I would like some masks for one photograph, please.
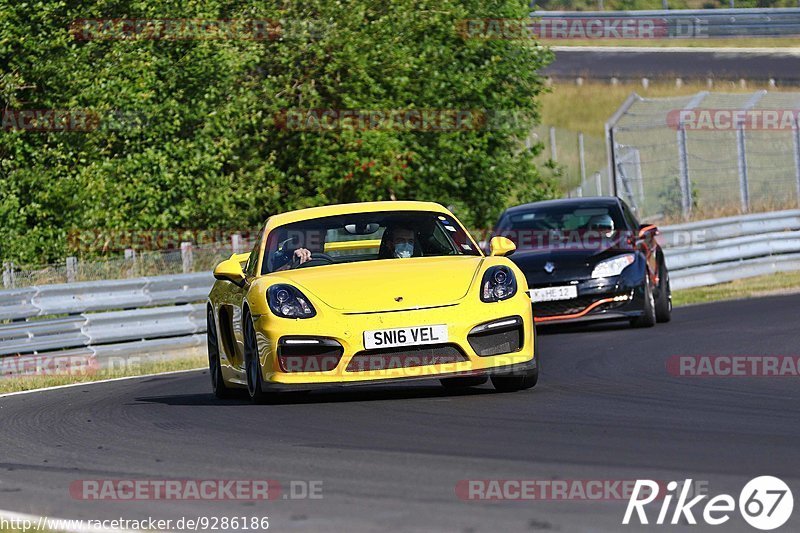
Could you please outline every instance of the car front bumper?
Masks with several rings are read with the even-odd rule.
[[[642,315],[644,307],[644,277],[637,279],[630,276],[616,276],[608,278],[588,279],[573,281],[578,290],[578,298],[548,302],[536,302],[532,304],[535,323],[539,325],[582,322],[598,320],[621,320],[634,318]],[[552,284],[531,287],[538,288],[553,286]]]
[[[392,382],[501,373],[524,372],[536,368],[532,312],[527,294],[521,291],[514,298],[497,303],[465,302],[432,308],[376,313],[347,313],[331,309],[318,309],[317,318],[301,320],[282,319],[269,315],[254,317],[264,387],[275,389],[306,389],[311,385],[329,386]],[[367,350],[364,345],[364,331],[446,324],[448,333],[447,343],[380,350]],[[513,351],[492,355],[492,350],[483,350],[484,355],[478,354],[486,344],[475,343],[475,327],[511,320],[519,318],[519,344],[510,343]],[[301,344],[295,344],[290,355],[286,356],[287,341],[318,340],[323,342],[309,344],[305,355]],[[341,347],[338,359],[336,346]]]

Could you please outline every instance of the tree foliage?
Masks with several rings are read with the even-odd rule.
[[[456,30],[461,19],[526,17],[526,0],[396,0],[392,2],[311,0],[275,2],[270,5],[234,0],[188,0],[177,5],[161,0],[0,0],[0,104],[3,109],[92,109],[104,118],[96,130],[85,132],[41,132],[0,130],[0,257],[23,263],[40,263],[65,257],[69,231],[90,229],[255,228],[272,213],[321,204],[388,199],[424,199],[451,205],[466,225],[487,226],[508,203],[547,197],[553,189],[532,164],[539,147],[526,148],[522,141],[538,118],[537,97],[544,88],[537,71],[550,60],[550,54],[529,41],[466,39]],[[399,131],[293,131],[276,127],[276,116],[289,109],[475,109],[515,113],[516,120],[473,131],[439,132]],[[269,40],[76,39],[69,29],[73,20],[104,19],[279,19],[286,31],[280,38]]]

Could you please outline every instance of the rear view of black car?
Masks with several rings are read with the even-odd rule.
[[[653,225],[641,225],[627,205],[620,198],[599,197],[556,200],[532,203],[509,208],[501,216],[493,234],[511,239],[517,247],[511,258],[525,274],[529,287],[536,324],[545,324],[606,319],[629,320],[634,327],[647,327],[670,320],[671,300],[669,277],[662,250],[656,241],[657,228]]]

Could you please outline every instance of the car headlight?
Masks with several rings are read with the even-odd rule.
[[[591,278],[600,278],[616,276],[620,274],[625,268],[633,263],[635,259],[634,254],[627,254],[618,256],[599,262],[592,271]]]
[[[508,267],[502,266],[495,266],[490,268],[484,273],[481,284],[481,300],[484,302],[495,302],[505,300],[514,296],[517,290],[517,283],[513,272]]]
[[[269,307],[276,316],[287,318],[310,318],[316,316],[316,311],[306,297],[296,288],[290,285],[284,284],[278,284],[269,287],[267,291],[267,299]]]

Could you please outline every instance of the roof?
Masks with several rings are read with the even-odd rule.
[[[596,197],[584,197],[561,199],[541,201],[524,204],[508,208],[503,214],[509,214],[519,212],[524,212],[538,208],[542,208],[562,206],[576,206],[580,205],[587,206],[605,206],[618,205],[619,200],[617,197],[601,196]]]
[[[272,228],[295,222],[317,218],[346,214],[392,211],[426,211],[452,215],[447,209],[438,203],[417,201],[377,201],[371,202],[339,204],[302,209],[274,215],[268,221],[267,228]]]

